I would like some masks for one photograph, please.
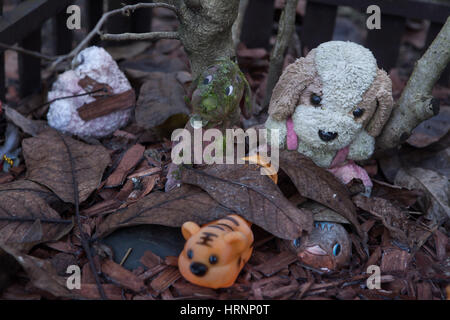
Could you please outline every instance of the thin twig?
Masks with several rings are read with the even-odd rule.
[[[119,265],[122,266],[125,262],[131,253],[132,249],[133,248],[129,248],[124,256],[121,261]]]
[[[88,34],[78,45],[78,46],[69,53],[65,55],[61,56],[53,62],[48,71],[53,71],[59,64],[66,60],[71,59],[77,56],[80,51],[84,49],[93,38],[97,35],[102,35],[100,30],[104,24],[111,16],[119,14],[129,15],[133,12],[138,9],[145,8],[151,8],[160,7],[172,10],[178,14],[178,9],[174,6],[164,3],[140,3],[133,5],[128,5],[118,9],[112,10],[108,12],[104,13],[96,25]]]
[[[100,295],[103,300],[107,300],[105,293],[99,279],[90,246],[90,240],[88,235],[84,232],[82,228],[79,207],[79,196],[78,185],[75,168],[74,160],[71,153],[69,146],[61,133],[57,132],[64,144],[68,154],[69,158],[70,169],[72,173],[72,182],[74,194],[75,211],[76,221],[80,234],[80,238],[82,246],[85,251],[89,264],[91,270],[95,279],[97,285],[98,291]]]
[[[136,41],[140,41],[144,40],[153,41],[164,39],[179,39],[179,35],[178,32],[168,32],[170,31],[164,32],[159,32],[137,33],[133,33],[111,34],[101,34],[100,36],[102,40],[111,41],[125,41],[129,40]]]
[[[36,108],[34,109],[39,109],[39,108],[57,101],[62,100],[78,97],[80,97],[90,95],[101,91],[105,92],[105,88],[101,88],[99,89],[81,94],[66,96],[56,98],[45,103],[44,103]],[[101,95],[95,97],[100,97],[111,96],[108,94],[104,94],[106,95]]]
[[[53,219],[41,218],[30,218],[14,217],[10,217],[6,216],[4,217],[0,217],[0,221],[19,222],[34,222],[38,220],[42,223],[61,224],[70,224],[74,221],[70,220]]]
[[[42,54],[36,51],[31,51],[15,45],[13,46],[5,44],[0,42],[0,48],[7,50],[10,50],[27,55],[40,59],[49,61],[53,61],[57,60],[57,59],[62,56],[50,56]]]

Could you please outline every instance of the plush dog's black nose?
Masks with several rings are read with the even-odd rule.
[[[205,275],[208,269],[209,268],[205,265],[201,263],[193,262],[192,264],[191,262],[190,268],[191,272],[195,275],[200,277]]]
[[[323,130],[319,130],[318,134],[319,134],[320,139],[326,142],[328,142],[334,140],[336,137],[337,139],[338,133],[336,132],[324,132]]]

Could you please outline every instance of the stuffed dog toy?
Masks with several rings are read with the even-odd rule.
[[[313,160],[319,166],[327,168],[346,184],[354,178],[362,179],[367,191],[371,189],[372,184],[365,170],[356,165],[353,161],[368,159],[374,151],[375,139],[381,132],[391,113],[393,106],[392,83],[385,71],[378,69],[376,60],[370,50],[352,42],[332,41],[322,44],[307,55],[287,67],[274,89],[269,108],[269,117],[266,123],[266,129],[279,129],[281,146],[291,150],[296,150]]]
[[[252,254],[254,237],[248,222],[239,216],[235,215],[231,215],[201,227],[193,222],[187,222],[182,225],[182,234],[187,241],[183,250],[179,257],[179,269],[184,278],[197,285],[216,289],[219,288],[225,288],[233,285],[241,270]]]

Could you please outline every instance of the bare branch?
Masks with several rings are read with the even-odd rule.
[[[411,134],[412,130],[422,122],[439,113],[439,102],[431,96],[433,88],[443,71],[450,61],[450,17],[447,21],[438,35],[421,59],[417,62],[414,70],[398,102],[398,106],[394,110],[390,119],[383,130],[382,134],[377,139],[377,147],[381,149],[388,149],[396,147],[406,140]]]
[[[242,30],[243,23],[245,15],[249,2],[249,0],[240,0],[240,2],[238,16],[233,26],[232,30],[233,42],[235,50],[236,50],[240,42]]]
[[[15,51],[19,53],[25,54],[39,59],[50,61],[55,61],[60,56],[50,56],[42,54],[39,52],[35,51],[31,51],[15,45],[13,46],[8,45],[0,42],[0,48],[7,50],[10,50]]]
[[[121,8],[117,9],[104,13],[96,25],[89,33],[81,42],[76,48],[69,53],[60,57],[54,61],[50,67],[50,71],[52,71],[62,62],[68,59],[71,59],[78,55],[79,52],[84,49],[93,38],[97,35],[101,35],[100,31],[105,22],[112,16],[119,14],[129,15],[133,12],[138,9],[145,8],[151,8],[160,7],[172,10],[179,14],[178,9],[174,6],[170,5],[166,3],[140,3],[133,5],[128,5]]]
[[[144,40],[148,40],[153,41],[163,39],[179,39],[179,35],[178,32],[150,32],[146,33],[133,33],[111,34],[101,34],[101,40],[116,41],[137,40],[139,41]]]
[[[279,22],[279,28],[275,45],[271,55],[268,78],[267,82],[266,95],[265,99],[263,103],[264,110],[268,107],[272,94],[274,88],[281,75],[284,61],[284,56],[291,40],[295,29],[296,11],[297,5],[299,0],[287,0],[286,4]]]

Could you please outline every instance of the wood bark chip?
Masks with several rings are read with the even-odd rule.
[[[181,227],[184,222],[189,221],[193,221],[199,224],[204,224],[222,218],[227,215],[232,213],[229,209],[225,208],[212,199],[207,193],[198,188],[186,185],[168,192],[154,192],[126,208],[118,210],[110,215],[104,220],[100,224],[97,229],[97,235],[103,237],[117,229],[123,227],[147,224],[155,224],[174,227]]]
[[[256,267],[255,266],[255,270],[262,272],[265,276],[269,277],[273,275],[281,270],[285,268],[288,268],[289,265],[297,261],[297,256],[293,254],[289,251],[283,251],[283,252],[262,264]]]
[[[22,143],[23,153],[27,168],[27,178],[31,180],[47,187],[65,202],[71,203],[75,203],[75,198],[74,189],[71,184],[74,175],[78,182],[78,195],[81,203],[99,186],[104,171],[110,160],[109,154],[104,147],[89,145],[60,134],[54,130],[50,129],[43,132],[36,137],[32,138],[24,139]],[[73,159],[74,167],[72,170],[68,164]]]
[[[145,266],[150,269],[156,266],[161,264],[163,261],[161,258],[152,252],[150,251],[145,251],[143,256],[141,257],[140,262]]]
[[[77,109],[79,115],[82,120],[87,121],[95,119],[99,117],[105,116],[117,111],[124,110],[134,107],[136,102],[136,96],[134,90],[130,89],[122,93],[111,95],[106,96],[101,98],[98,98],[94,101],[86,104]]]
[[[168,288],[176,281],[181,277],[181,275],[178,269],[179,268],[171,267],[167,267],[164,271],[159,274],[150,284],[151,288],[156,291],[160,293],[165,291]]]
[[[123,184],[126,177],[130,172],[142,159],[145,149],[145,147],[139,144],[137,144],[129,148],[121,160],[118,166],[114,172],[109,176],[105,183],[105,187],[115,187]]]
[[[408,252],[397,248],[388,248],[383,251],[381,262],[381,273],[396,272],[403,272],[407,269],[411,256]]]
[[[73,226],[73,221],[70,219],[62,219],[60,215],[46,203],[55,198],[51,191],[31,181],[22,180],[16,182],[0,185],[0,243],[20,245],[22,251],[28,251],[33,246],[42,242],[55,241],[69,232]]]
[[[285,151],[280,152],[280,168],[289,176],[299,192],[301,196],[311,199],[334,210],[345,217],[355,228],[359,235],[364,239],[365,235],[357,219],[356,210],[349,193],[346,187],[341,183],[329,172],[324,169],[317,166],[308,158],[296,152]]]
[[[101,268],[102,272],[110,278],[115,282],[126,288],[134,291],[135,292],[139,292],[145,289],[144,281],[130,271],[124,268],[118,264],[111,260],[107,259],[102,262],[102,266]]]
[[[186,167],[183,168],[181,176],[182,182],[198,186],[207,191],[209,195],[221,204],[251,222],[280,238],[292,240],[301,236],[303,231],[310,232],[313,227],[313,220],[312,213],[306,210],[299,209],[294,206],[286,199],[278,188],[269,177],[262,175],[259,167],[255,165],[215,165],[209,166],[203,169],[193,169]]]

